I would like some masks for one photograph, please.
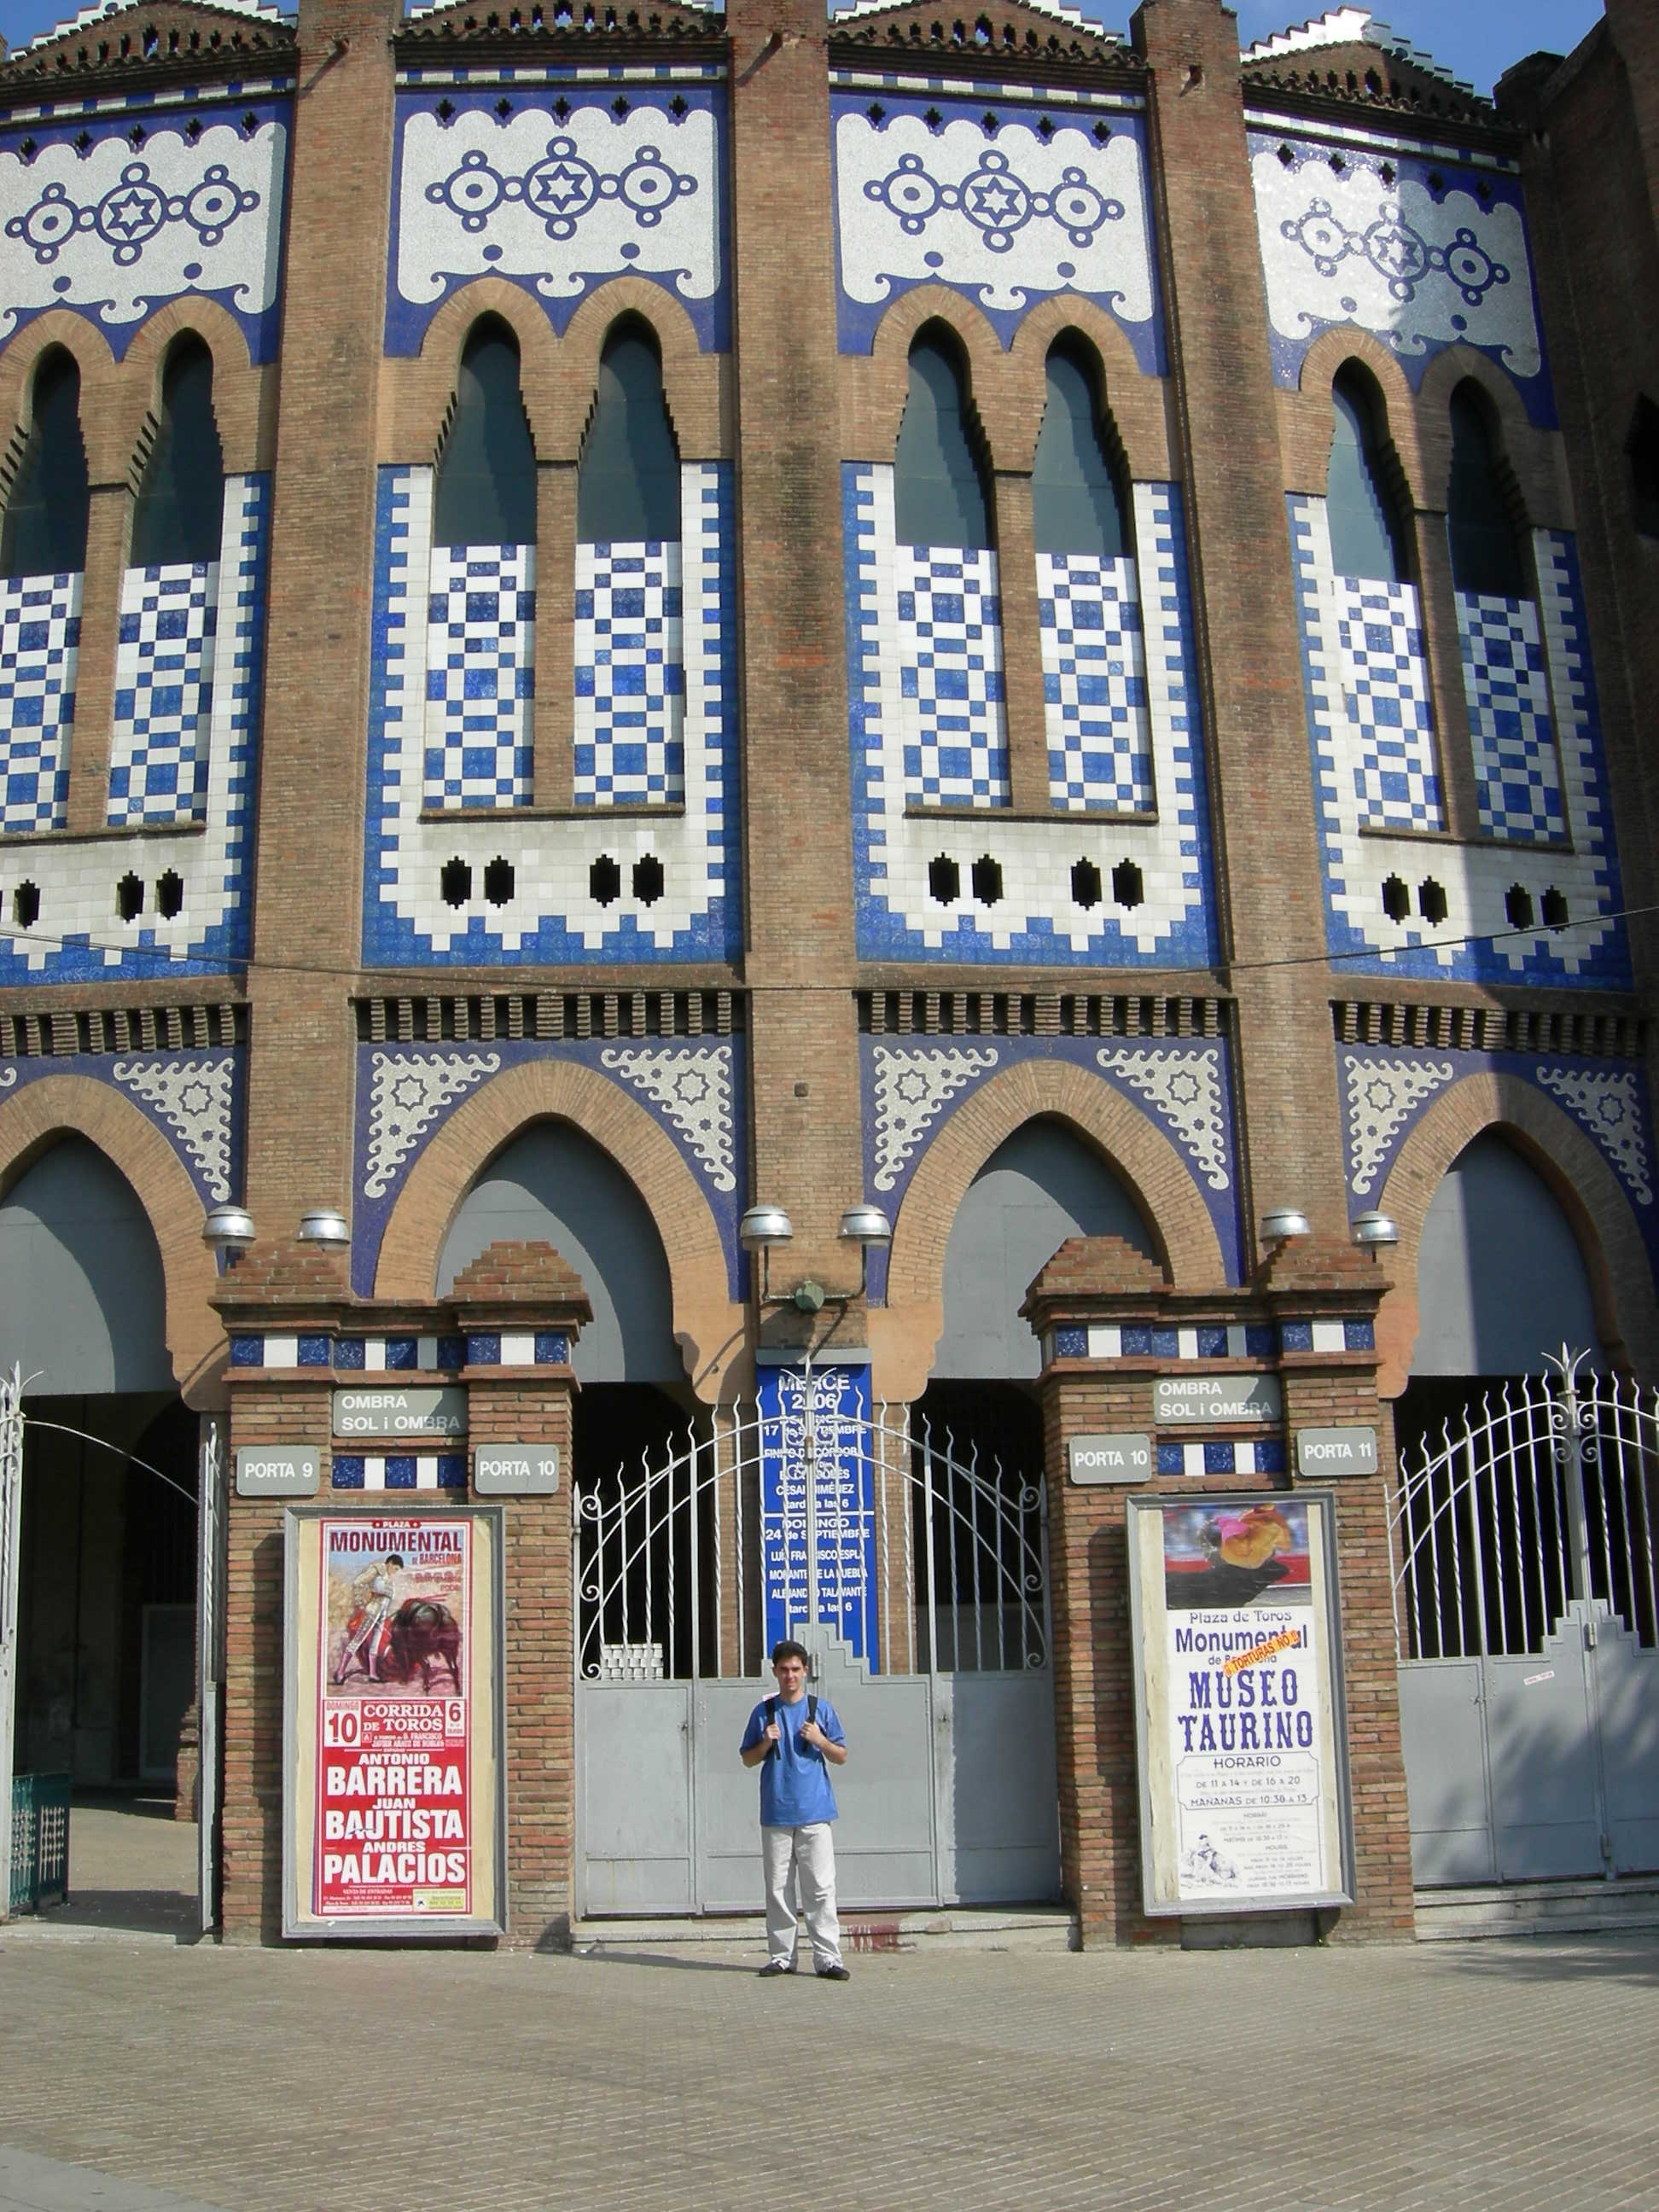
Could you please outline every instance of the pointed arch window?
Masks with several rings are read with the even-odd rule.
[[[124,578],[117,649],[115,708],[106,819],[111,827],[195,819],[206,813],[227,480],[213,402],[213,359],[201,338],[188,334],[174,343],[163,362],[158,424],[133,512],[130,563]],[[227,614],[228,630],[234,623],[234,604]]]
[[[574,797],[578,805],[673,804],[684,800],[686,690],[683,624],[682,466],[664,392],[660,356],[654,335],[641,319],[629,317],[612,328],[601,356],[595,401],[580,461],[577,492]]]
[[[88,462],[79,416],[80,376],[74,357],[62,348],[50,348],[36,365],[31,393],[30,428],[11,486],[0,533],[0,666],[6,673],[0,692],[0,830],[35,830],[62,827],[67,815],[68,738],[73,720],[89,501]]]
[[[1058,339],[1045,362],[1045,407],[1034,457],[1031,483],[1051,804],[1072,811],[1141,812],[1152,806],[1154,785],[1142,617],[1127,477],[1115,428],[1103,405],[1103,381],[1094,350],[1073,333]]]
[[[1342,717],[1332,719],[1332,739],[1344,747],[1360,826],[1372,830],[1437,830],[1446,824],[1419,593],[1411,580],[1407,532],[1387,477],[1382,401],[1368,371],[1352,361],[1339,369],[1332,386],[1333,426],[1323,514],[1328,529],[1331,575],[1326,605],[1335,630],[1334,666],[1340,678]]]
[[[1003,683],[999,568],[993,544],[992,513],[961,354],[948,332],[929,325],[913,343],[908,358],[907,398],[890,471],[881,471],[891,496],[896,647],[907,799],[913,803],[988,807],[1008,803],[1009,777]]]
[[[454,400],[433,485],[428,633],[424,803],[429,807],[499,809],[529,804],[533,788],[534,611],[538,486],[536,454],[521,393],[519,343],[505,319],[486,315],[473,325],[462,348]]]
[[[77,363],[65,349],[53,348],[42,357],[34,376],[31,428],[6,507],[0,550],[0,574],[8,579],[66,574],[84,569],[89,504],[88,467],[79,415],[80,377]]]
[[[131,563],[135,569],[215,562],[219,559],[224,488],[223,456],[213,406],[213,357],[201,340],[187,337],[173,346],[164,365],[159,423],[134,512]]]
[[[1490,403],[1472,380],[1455,388],[1449,406],[1452,447],[1447,521],[1476,781],[1479,824],[1483,835],[1522,842],[1554,842],[1565,838],[1565,822],[1545,655],[1529,554],[1516,527],[1504,477],[1502,449]]]
[[[1368,378],[1352,366],[1340,371],[1333,385],[1334,432],[1328,467],[1327,515],[1331,538],[1333,570],[1338,576],[1366,579],[1393,585],[1410,580],[1406,536],[1382,466],[1379,412]]]

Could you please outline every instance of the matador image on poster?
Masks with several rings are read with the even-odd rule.
[[[467,1913],[471,1911],[469,1524],[460,1519],[354,1516],[325,1522],[322,1533],[323,1595],[318,1685],[320,1773],[313,1907],[319,1917],[390,1913]]]

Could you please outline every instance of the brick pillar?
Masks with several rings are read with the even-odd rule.
[[[359,956],[374,537],[378,412],[393,138],[393,35],[402,19],[401,0],[301,0],[289,164],[264,719],[258,835],[258,960],[247,978],[256,1050],[249,1075],[246,1203],[267,1234],[287,1233],[307,1206],[338,1206],[349,1215],[354,1068],[346,993]]]
[[[1445,514],[1419,510],[1413,519],[1425,658],[1430,678],[1447,830],[1457,838],[1470,842],[1480,836],[1478,795]]]
[[[120,601],[131,538],[133,500],[126,481],[97,484],[91,490],[76,668],[75,713],[70,739],[70,778],[65,827],[70,835],[88,836],[103,830],[106,821],[109,764],[113,725],[115,665]]]
[[[537,544],[532,779],[537,809],[567,810],[574,804],[574,562],[577,471],[571,463],[544,462],[537,469]]]
[[[1011,806],[1016,813],[1048,817],[1051,813],[1036,562],[1030,475],[999,471],[995,477],[995,505]]]
[[[1199,1920],[1144,1913],[1126,1498],[1129,1493],[1175,1498],[1328,1486],[1336,1491],[1336,1531],[1354,1840],[1354,1906],[1322,1915],[1322,1931],[1347,1941],[1395,1941],[1412,1933],[1409,1830],[1400,1742],[1386,1497],[1391,1467],[1391,1422],[1376,1389],[1375,1314],[1387,1280],[1370,1261],[1346,1247],[1280,1255],[1250,1289],[1222,1296],[1175,1293],[1148,1263],[1115,1238],[1067,1243],[1037,1277],[1023,1311],[1041,1337],[1062,1875],[1085,1944],[1191,1941]],[[1278,1376],[1286,1418],[1215,1428],[1158,1426],[1153,1413],[1158,1377],[1228,1376],[1243,1370]],[[1322,1471],[1301,1485],[1291,1471],[1302,1427],[1375,1426],[1382,1460],[1377,1475],[1335,1480]],[[1125,1432],[1150,1439],[1152,1470],[1140,1483],[1073,1482],[1066,1449],[1073,1437]],[[1158,1470],[1158,1445],[1228,1445],[1233,1466]],[[1249,1329],[1250,1348],[1190,1352],[1230,1329]],[[1267,1930],[1254,1913],[1241,1924]]]
[[[793,1223],[794,1244],[774,1261],[776,1288],[811,1275],[833,1291],[857,1282],[857,1258],[835,1242],[839,1214],[864,1192],[856,1012],[841,473],[841,411],[825,11],[820,0],[732,0],[725,17],[731,48],[732,280],[744,371],[737,391],[737,463],[742,624],[747,981],[764,1013],[750,1029],[754,1195],[784,1206]]]
[[[1247,1219],[1266,1206],[1297,1204],[1326,1236],[1346,1233],[1340,1110],[1330,1033],[1322,882],[1267,308],[1244,128],[1237,17],[1218,0],[1143,0],[1131,32],[1152,74],[1149,106],[1152,179],[1171,343],[1211,761],[1226,959],[1237,997]]]
[[[550,1246],[500,1242],[458,1276],[451,1294],[466,1344],[469,1442],[476,1471],[477,1451],[507,1443],[557,1449],[560,1482],[553,1494],[507,1496],[505,1507],[505,1717],[508,1939],[516,1945],[556,1947],[568,1943],[573,1905],[575,1802],[573,1415],[575,1389],[569,1352],[592,1310],[580,1280]]]

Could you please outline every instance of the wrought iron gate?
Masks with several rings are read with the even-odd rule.
[[[577,1909],[586,1913],[681,1913],[749,1908],[758,1903],[756,1778],[739,1765],[736,1748],[750,1707],[768,1687],[768,1593],[798,1592],[787,1624],[815,1655],[815,1684],[842,1711],[854,1755],[836,1776],[838,1890],[843,1904],[888,1906],[1046,1899],[1060,1893],[1044,1492],[1041,1474],[1011,1469],[884,1406],[841,1427],[836,1448],[858,1474],[849,1504],[826,1507],[811,1477],[815,1438],[750,1406],[720,1412],[659,1462],[580,1480],[574,1496],[577,1609]],[[806,1513],[785,1512],[767,1467],[795,1453],[805,1460]]]
[[[9,1877],[13,1862],[15,1723],[18,1620],[18,1596],[23,1441],[22,1380],[15,1366],[9,1375],[0,1373],[0,1869],[6,1873],[7,1893],[0,1906],[0,1917],[9,1909]]]
[[[1659,1395],[1625,1378],[1590,1375],[1565,1346],[1550,1377],[1524,1377],[1472,1408],[1402,1475],[1393,1510],[1396,1636],[1414,1879],[1422,1885],[1613,1875],[1659,1869],[1659,1582],[1656,1582],[1655,1524],[1659,1518]]]

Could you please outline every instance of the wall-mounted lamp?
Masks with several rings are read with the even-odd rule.
[[[774,1245],[786,1243],[793,1239],[793,1225],[787,1213],[780,1207],[759,1203],[748,1208],[738,1221],[738,1238],[743,1249],[752,1253],[757,1251],[762,1255],[762,1300],[769,1297],[769,1252]]]
[[[343,1212],[332,1208],[313,1208],[307,1211],[301,1217],[297,1232],[298,1242],[332,1249],[348,1248],[351,1241],[350,1226]]]
[[[223,1202],[213,1207],[205,1217],[201,1232],[203,1240],[220,1259],[230,1264],[257,1241],[253,1219],[244,1207]]]
[[[890,1221],[879,1207],[869,1202],[860,1202],[847,1209],[841,1218],[837,1233],[839,1241],[857,1243],[860,1251],[860,1279],[859,1296],[864,1297],[867,1290],[868,1253],[872,1246],[890,1247],[893,1232]]]
[[[1357,1217],[1352,1224],[1352,1240],[1359,1248],[1370,1250],[1375,1258],[1382,1249],[1397,1245],[1400,1240],[1399,1229],[1392,1218],[1378,1211],[1368,1211]]]
[[[1295,1207],[1278,1207],[1261,1216],[1260,1226],[1261,1237],[1265,1243],[1275,1244],[1308,1237],[1310,1233],[1310,1224],[1304,1212]]]

